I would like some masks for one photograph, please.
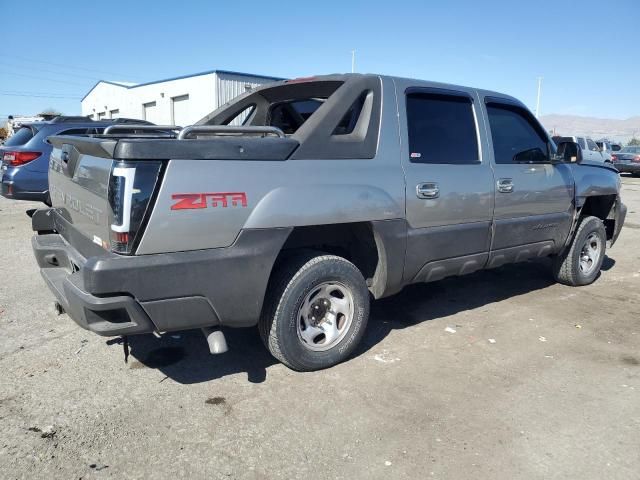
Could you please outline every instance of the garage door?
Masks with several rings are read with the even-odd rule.
[[[143,104],[143,112],[144,118],[142,119],[158,124],[158,108],[155,101],[147,103]]]
[[[189,96],[188,94],[175,97],[172,97],[172,121],[173,125],[185,126],[189,125],[193,123],[193,119],[191,119],[189,105],[190,107]]]

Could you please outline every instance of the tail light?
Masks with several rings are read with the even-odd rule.
[[[618,158],[617,159],[617,155],[612,154],[611,157],[612,162],[617,162]]]
[[[635,163],[636,163],[640,162],[640,155],[636,155],[634,156],[632,161]]]
[[[161,162],[147,161],[143,162],[117,162],[112,168],[109,184],[108,195],[110,210],[110,238],[112,251],[122,254],[132,254],[141,234],[143,226],[151,200],[154,194],[161,167]]]
[[[41,152],[10,151],[4,153],[3,158],[4,163],[10,166],[20,166],[30,162],[36,159],[41,156]]]

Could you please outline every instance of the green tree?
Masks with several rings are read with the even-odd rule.
[[[640,139],[633,137],[628,143],[629,146],[640,146]]]

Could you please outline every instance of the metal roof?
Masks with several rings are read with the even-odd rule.
[[[100,80],[94,84],[81,100],[81,102],[101,83],[109,84],[127,89],[132,89],[144,86],[171,81],[206,75],[221,73],[219,74],[227,74],[241,76],[267,79],[276,81],[285,80],[284,78],[254,74],[225,70],[216,69],[212,70],[206,71],[180,76],[154,81],[137,84],[129,85],[112,81],[104,80]]]

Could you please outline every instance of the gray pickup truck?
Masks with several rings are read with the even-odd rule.
[[[148,126],[145,131],[114,127],[92,137],[53,137],[49,172],[52,207],[32,213],[33,247],[43,277],[57,299],[56,307],[83,327],[106,337],[202,328],[213,354],[227,349],[222,328],[257,326],[271,354],[292,369],[306,371],[329,367],[347,358],[360,342],[368,320],[370,300],[392,295],[408,285],[550,255],[556,280],[574,286],[592,283],[599,274],[607,243],[612,246],[619,234],[627,211],[620,198],[620,179],[613,167],[581,164],[581,150],[571,141],[556,146],[526,107],[513,97],[478,89],[387,76],[350,74],[304,78],[280,82],[248,91],[188,128]]]

